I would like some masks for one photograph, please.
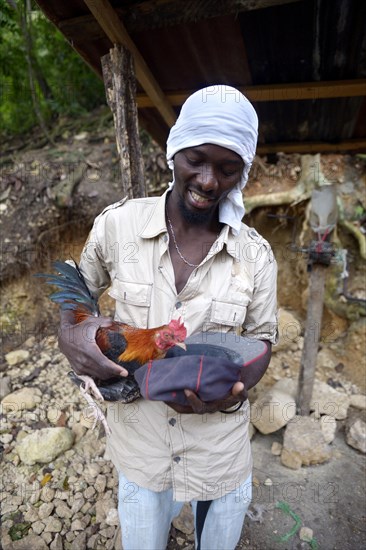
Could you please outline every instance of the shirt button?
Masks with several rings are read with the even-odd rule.
[[[167,242],[168,240],[168,236],[165,234],[163,237],[164,242]]]
[[[169,421],[169,423],[172,427],[173,426],[176,424],[176,420],[175,418],[171,418]]]
[[[178,456],[176,458],[175,456],[173,460],[174,460],[175,463],[176,461],[177,465],[180,461],[182,459]]]
[[[179,309],[182,305],[182,303],[181,302],[177,302],[175,305],[176,309]]]

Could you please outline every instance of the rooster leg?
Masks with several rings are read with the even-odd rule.
[[[85,385],[80,386],[80,390],[81,394],[87,402],[91,408],[92,412],[92,416],[94,419],[92,430],[95,428],[98,422],[101,422],[104,427],[107,436],[111,435],[111,431],[104,414],[92,397],[87,391],[91,391],[96,399],[103,400],[103,398],[94,382],[90,377],[86,376],[79,376],[83,381]]]
[[[87,392],[90,392],[95,398],[96,399],[100,401],[103,401],[104,399],[97,386],[92,378],[86,375],[78,375],[78,378],[82,380],[84,383],[83,389]]]

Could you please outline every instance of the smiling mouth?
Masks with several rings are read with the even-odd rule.
[[[204,204],[208,204],[214,200],[212,199],[203,197],[192,190],[190,190],[191,197],[192,197],[194,201],[203,205]]]

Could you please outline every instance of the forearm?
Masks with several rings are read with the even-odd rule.
[[[267,346],[267,351],[260,357],[248,365],[242,367],[241,376],[241,381],[244,383],[246,391],[253,387],[258,383],[265,373],[267,369],[270,362],[271,356],[271,351],[272,345],[269,341],[265,340],[263,341]]]

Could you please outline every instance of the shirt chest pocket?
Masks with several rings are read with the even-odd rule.
[[[140,328],[147,328],[148,324],[148,317],[151,303],[152,287],[152,283],[139,283],[127,281],[121,279],[115,278],[108,293],[113,298],[116,300],[116,319],[121,322]]]
[[[216,325],[231,327],[240,327],[244,323],[246,315],[249,300],[232,301],[230,302],[213,299],[211,304],[210,319],[210,323],[214,323]]]

